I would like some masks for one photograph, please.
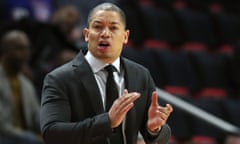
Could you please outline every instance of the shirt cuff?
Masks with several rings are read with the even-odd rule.
[[[152,136],[154,136],[158,135],[161,129],[161,127],[157,128],[155,131],[151,131],[147,128],[148,133]]]

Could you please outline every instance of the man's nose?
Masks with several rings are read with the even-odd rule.
[[[101,36],[106,37],[110,37],[111,35],[111,30],[110,32],[109,28],[104,28],[101,34]]]

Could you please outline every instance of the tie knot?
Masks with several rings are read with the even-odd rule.
[[[115,67],[113,65],[109,65],[107,66],[103,69],[107,70],[108,73],[113,73],[115,71]]]

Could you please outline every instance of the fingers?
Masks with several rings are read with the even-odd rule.
[[[134,103],[131,103],[129,104],[124,107],[121,108],[123,109],[119,109],[119,113],[126,114],[134,105]]]
[[[135,100],[139,98],[140,96],[140,94],[135,92],[131,93],[128,93],[119,98],[117,102],[119,106],[120,111],[121,110],[124,110],[125,107],[128,107],[128,105],[133,105]]]
[[[152,99],[151,106],[155,106],[159,107],[158,99],[158,95],[156,91],[155,90],[152,94]],[[169,112],[168,113],[173,111],[173,107],[169,104],[166,104],[166,107],[163,108],[167,109],[163,111]]]
[[[130,93],[129,94],[127,90],[124,90],[123,96],[122,96],[115,100],[112,107],[113,107],[114,111],[119,112],[124,112],[134,105],[134,101],[140,97],[140,93],[134,92]]]
[[[140,94],[136,92],[128,93],[128,91],[126,90],[124,90],[124,94],[116,100],[114,102],[112,106],[109,111],[109,115],[111,123],[111,127],[113,128],[118,126],[122,121],[126,115],[129,110],[134,106],[134,101],[140,97]]]
[[[173,110],[173,108],[170,104],[166,104],[166,107],[161,107],[160,105],[157,111],[158,115],[164,120],[167,120],[169,116]]]
[[[124,89],[123,94],[124,95],[128,94],[128,90],[126,89]]]
[[[170,112],[174,111],[173,110],[173,109],[172,105],[168,104],[166,104],[167,110]]]
[[[159,106],[158,101],[158,96],[156,91],[155,90],[152,94],[152,100],[151,105],[154,106]]]
[[[173,107],[169,104],[166,104],[166,107],[161,107],[161,106],[157,109],[160,111],[166,114],[167,115],[168,115],[173,111]]]

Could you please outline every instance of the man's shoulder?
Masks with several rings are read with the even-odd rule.
[[[130,59],[123,57],[121,57],[122,60],[124,64],[125,65],[129,67],[135,68],[135,69],[139,70],[148,71],[148,69],[144,66]]]
[[[58,67],[57,67],[48,73],[47,75],[53,75],[57,76],[68,75],[73,69],[72,65],[72,61],[69,62],[64,64]]]
[[[70,61],[54,69],[50,72],[49,71],[48,75],[58,75],[62,76],[64,75],[68,75],[74,71],[74,69],[76,69],[80,64],[83,59],[83,56],[80,52],[77,56]]]

